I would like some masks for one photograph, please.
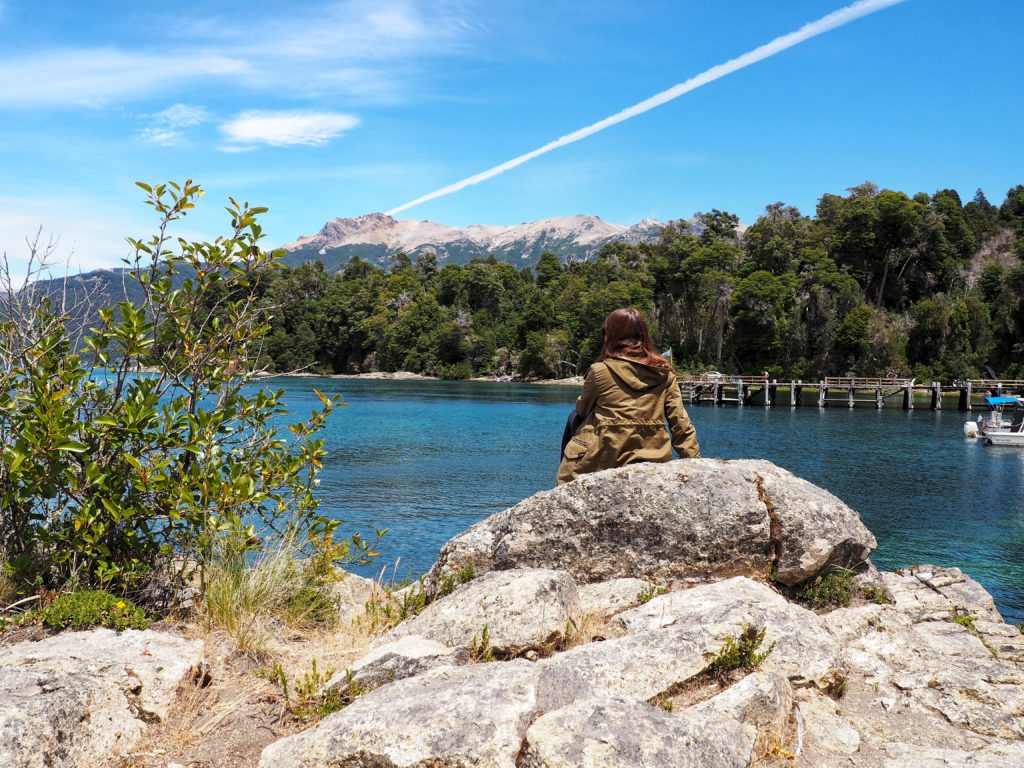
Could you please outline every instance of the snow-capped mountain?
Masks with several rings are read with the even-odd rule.
[[[414,258],[425,251],[433,251],[441,262],[464,263],[475,257],[493,257],[519,265],[533,265],[543,251],[550,250],[564,260],[590,259],[606,243],[617,241],[636,243],[656,241],[663,225],[654,219],[645,219],[632,226],[610,223],[596,216],[579,215],[555,218],[509,226],[493,225],[473,225],[459,228],[425,220],[417,221],[396,219],[383,213],[374,213],[352,218],[337,218],[330,221],[315,235],[302,237],[283,247],[289,252],[283,261],[292,265],[319,258],[329,270],[337,270],[355,256],[382,263],[398,252],[404,252]]]

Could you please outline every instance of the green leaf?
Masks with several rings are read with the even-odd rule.
[[[69,440],[58,446],[58,450],[77,454],[81,454],[86,452],[89,450],[89,446],[79,441]]]

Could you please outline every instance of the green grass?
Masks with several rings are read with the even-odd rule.
[[[130,628],[135,629],[145,629],[149,624],[143,611],[129,600],[101,590],[87,590],[61,595],[42,609],[39,614],[44,625],[54,629],[69,629],[80,630],[96,627],[106,627],[119,631]]]

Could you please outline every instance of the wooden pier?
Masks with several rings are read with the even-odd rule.
[[[680,375],[679,380],[684,400],[689,404],[734,405],[740,407],[752,406],[769,408],[779,405],[780,392],[791,408],[805,406],[854,408],[867,406],[882,409],[889,400],[899,399],[904,410],[913,410],[915,395],[926,398],[931,410],[942,410],[943,396],[957,394],[957,410],[968,411],[975,407],[984,407],[983,398],[990,395],[1024,396],[1024,380],[966,380],[947,385],[940,382],[918,382],[913,379],[845,377],[830,377],[814,382],[770,380],[764,377],[705,374],[697,376]]]

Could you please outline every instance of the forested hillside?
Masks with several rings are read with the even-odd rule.
[[[680,370],[758,373],[805,379],[850,372],[865,376],[911,375],[925,381],[986,374],[986,366],[999,376],[1024,376],[1024,185],[1011,189],[1000,207],[990,203],[981,191],[965,205],[953,189],[911,196],[865,183],[841,195],[823,194],[813,217],[777,202],[741,234],[736,216],[715,209],[699,216],[701,234],[669,224],[656,244],[609,243],[592,261],[564,264],[555,253],[545,253],[533,271],[491,259],[440,268],[434,255],[397,256],[387,271],[354,259],[340,274],[330,274],[318,262],[278,271],[266,279],[265,299],[274,309],[274,331],[265,349],[268,364],[280,372],[300,368],[320,372],[411,371],[458,378],[481,374],[557,377],[585,371],[599,351],[602,319],[613,308],[632,304],[648,314],[659,346],[670,349]]]

